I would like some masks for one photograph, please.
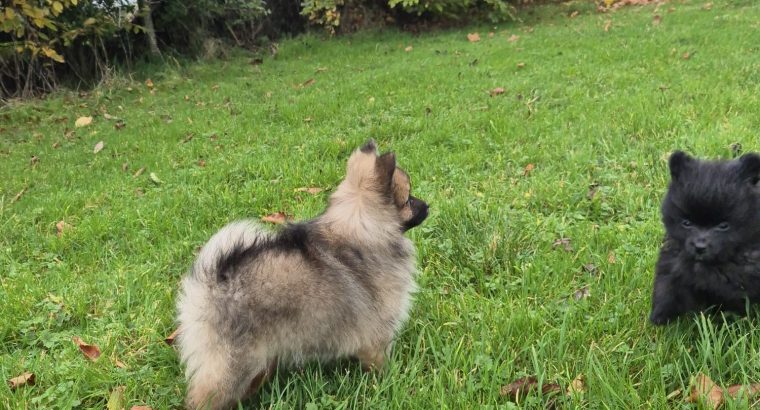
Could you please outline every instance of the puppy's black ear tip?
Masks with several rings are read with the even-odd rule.
[[[675,150],[671,155],[669,161],[669,166],[671,173],[672,179],[677,179],[681,174],[684,169],[693,159],[686,153],[679,150]]]
[[[376,153],[377,151],[377,145],[374,139],[370,138],[365,143],[365,144],[360,147],[360,151],[364,153]]]

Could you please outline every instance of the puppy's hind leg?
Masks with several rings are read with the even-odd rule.
[[[356,357],[360,360],[363,371],[378,371],[382,370],[386,358],[390,355],[392,348],[392,342],[388,342],[384,343],[379,343],[376,345],[363,347],[357,352]]]

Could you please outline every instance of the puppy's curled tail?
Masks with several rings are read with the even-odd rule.
[[[243,395],[246,387],[237,385],[236,375],[232,373],[233,360],[229,345],[224,339],[217,326],[224,318],[220,317],[219,303],[225,303],[221,296],[217,283],[220,267],[225,258],[251,246],[265,234],[250,221],[238,221],[227,225],[214,235],[202,248],[190,272],[182,281],[177,306],[180,330],[177,340],[181,360],[186,366],[185,374],[188,381],[187,406],[192,409],[209,407],[213,409],[228,407]]]

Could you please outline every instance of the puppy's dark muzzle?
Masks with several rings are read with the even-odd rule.
[[[421,200],[415,197],[410,196],[410,207],[412,211],[412,218],[404,223],[402,227],[404,232],[405,232],[421,224],[427,217],[429,208],[428,204]]]

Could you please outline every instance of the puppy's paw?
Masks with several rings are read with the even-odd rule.
[[[650,314],[649,319],[652,324],[660,326],[667,324],[673,320],[677,315],[671,312],[667,312],[653,309]]]

